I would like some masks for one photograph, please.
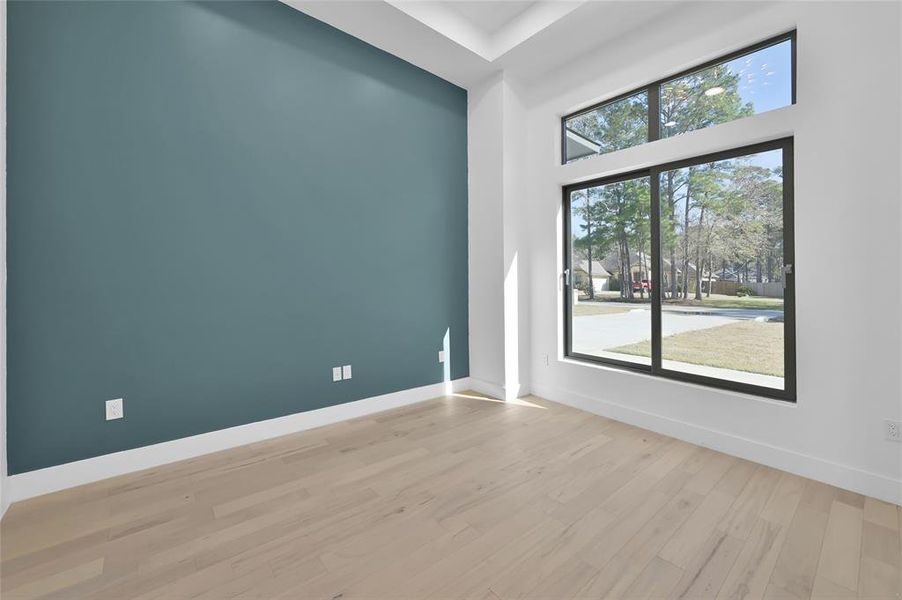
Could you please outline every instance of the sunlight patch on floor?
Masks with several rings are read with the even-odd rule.
[[[452,397],[463,398],[517,406],[522,406],[546,410],[548,408],[524,399],[516,399],[507,401],[483,396],[478,395],[471,393],[462,393],[458,392],[450,395]]]

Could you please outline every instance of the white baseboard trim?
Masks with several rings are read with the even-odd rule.
[[[0,473],[0,489],[3,489],[0,492],[0,520],[1,522],[10,504],[9,495],[9,478],[4,474]]]
[[[449,392],[444,382],[382,395],[337,405],[243,425],[77,461],[10,476],[7,480],[9,501],[15,502],[57,491],[190,458],[323,426],[441,397]],[[470,389],[470,378],[462,378],[450,382],[451,391],[455,392]]]
[[[614,402],[540,384],[534,382],[531,387],[534,394],[545,399],[666,435],[691,443],[768,466],[886,501],[898,505],[902,505],[902,481],[794,451],[640,410]]]
[[[497,399],[505,400],[505,389],[502,385],[473,377],[469,377],[470,389]]]

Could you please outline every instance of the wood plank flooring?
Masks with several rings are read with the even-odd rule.
[[[487,600],[522,598],[900,598],[902,551],[899,507],[536,398],[506,404],[466,393],[76,488],[13,505],[0,525],[0,593],[3,599],[40,598],[176,599],[181,598],[473,598]]]

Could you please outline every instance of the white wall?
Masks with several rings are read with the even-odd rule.
[[[525,189],[521,171],[526,161],[527,142],[525,129],[526,113],[520,99],[522,91],[500,72],[469,90],[468,126],[469,216],[469,289],[470,377],[474,389],[511,400],[527,392],[529,365],[528,246],[524,242],[526,220],[521,204]]]
[[[528,231],[528,215],[521,204],[527,190],[522,169],[526,163],[528,143],[526,127],[526,111],[521,99],[523,94],[517,82],[505,77],[503,83],[504,98],[503,103],[503,203],[504,268],[505,282],[504,307],[505,315],[505,399],[514,399],[529,392],[530,366],[529,290],[530,245]]]
[[[468,219],[469,353],[471,382],[481,391],[502,398],[505,373],[503,264],[504,256],[502,207],[503,191],[503,130],[502,125],[503,77],[499,74],[468,90],[468,176],[469,194]]]
[[[856,292],[836,293],[823,289],[823,281],[869,279],[900,272],[900,80],[899,3],[725,3],[673,15],[590,54],[525,90],[515,90],[526,116],[527,161],[520,168],[523,192],[517,210],[502,211],[502,228],[477,222],[484,207],[471,206],[471,250],[488,240],[519,229],[521,273],[528,284],[528,323],[521,327],[520,338],[528,331],[529,385],[537,394],[881,498],[902,502],[902,445],[883,440],[883,419],[902,419],[900,324],[901,301],[899,279],[888,278],[862,300]],[[795,136],[795,188],[798,403],[790,404],[563,360],[560,283],[561,259],[561,185],[661,162],[791,134]],[[559,117],[570,111],[793,28],[798,30],[798,105],[705,130],[564,166],[559,164]],[[488,309],[471,304],[471,337],[476,340]],[[483,352],[471,350],[471,373],[476,377]],[[471,195],[477,204],[483,192],[471,173]],[[509,136],[523,131],[512,123],[501,148],[510,148]],[[479,269],[493,270],[486,262],[471,254]],[[510,213],[526,215],[520,223]]]
[[[0,34],[2,34],[2,46],[0,62],[0,118],[2,122],[2,143],[0,143],[0,172],[0,197],[0,246],[0,279],[0,519],[10,503],[7,479],[6,422],[6,284],[6,92],[6,37],[7,5],[5,0],[0,3]]]

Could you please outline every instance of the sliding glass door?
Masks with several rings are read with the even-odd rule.
[[[632,364],[651,365],[651,354],[631,352],[627,347],[638,342],[649,342],[651,338],[651,291],[649,286],[651,265],[650,192],[650,176],[615,180],[572,191],[570,198],[570,243],[572,291],[568,299],[570,303],[572,354]]]
[[[565,304],[567,355],[573,358],[607,363],[651,372],[664,377],[791,400],[795,397],[793,252],[792,243],[792,139],[786,139],[663,165],[565,188]]]

